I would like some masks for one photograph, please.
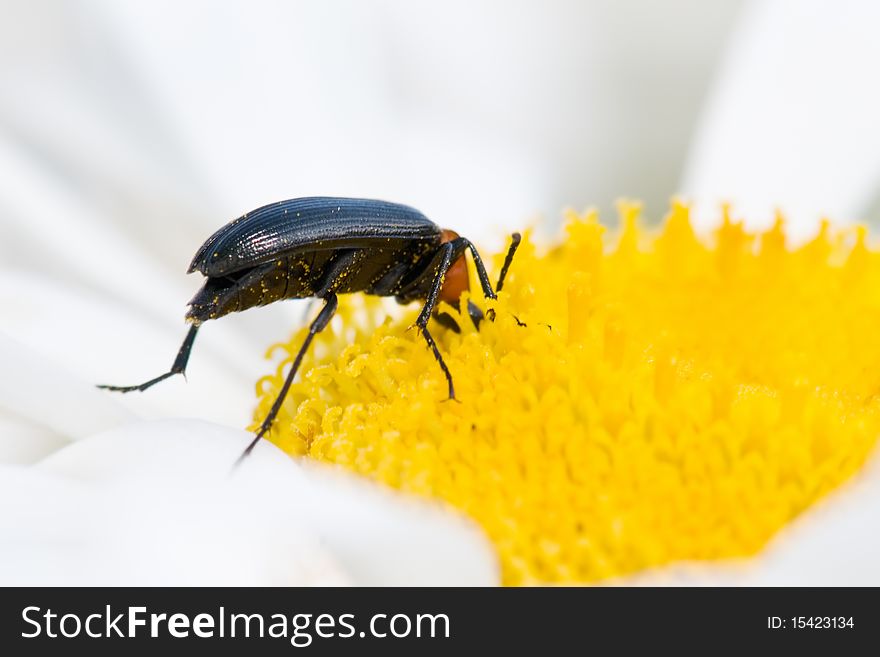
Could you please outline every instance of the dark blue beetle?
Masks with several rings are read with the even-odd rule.
[[[451,231],[442,229],[412,207],[378,200],[324,197],[309,197],[282,201],[259,208],[228,223],[208,239],[197,252],[187,272],[200,271],[208,279],[190,302],[186,320],[192,324],[169,372],[136,386],[98,386],[119,392],[142,391],[171,376],[184,373],[198,328],[203,322],[282,299],[316,297],[326,303],[309,328],[309,332],[268,415],[241,458],[245,458],[272,425],[313,337],[327,326],[337,307],[337,294],[360,292],[382,296],[393,296],[402,304],[421,298],[425,301],[416,323],[447,379],[449,399],[455,398],[452,376],[426,326],[439,300],[457,306],[462,292],[468,289],[468,275],[464,252],[470,250],[485,297],[496,298],[480,256],[471,242]],[[521,236],[515,232],[495,289],[500,290]],[[478,308],[471,304],[468,311],[476,325],[483,318]],[[444,325],[457,328],[447,315],[437,317]]]

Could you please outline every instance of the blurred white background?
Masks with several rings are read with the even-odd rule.
[[[642,198],[654,214],[663,213],[669,195],[676,193],[696,121],[741,4],[737,1],[666,0],[507,2],[498,0],[444,3],[334,0],[319,2],[144,2],[4,0],[0,34],[0,107],[5,147],[13,149],[113,225],[135,230],[144,246],[178,271],[210,229],[246,210],[271,200],[318,193],[376,196],[409,202],[444,224],[468,227],[472,223],[518,225],[540,213],[553,222],[563,206],[597,204],[606,210],[621,193]],[[173,216],[181,235],[171,246],[166,231]]]

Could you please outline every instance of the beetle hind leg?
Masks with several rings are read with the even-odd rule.
[[[269,412],[260,427],[255,437],[237,460],[234,467],[243,461],[253,450],[256,445],[270,429],[276,418],[287,395],[304,356],[316,334],[322,331],[334,316],[338,306],[336,293],[329,293],[324,297],[325,305],[310,326],[309,331],[293,362],[283,385]]]
[[[185,371],[199,326],[199,324],[193,324],[190,328],[169,371],[161,375],[143,383],[131,386],[120,386],[100,384],[96,387],[103,389],[125,393],[135,391],[144,391],[158,383],[177,374],[181,374],[185,376]]]

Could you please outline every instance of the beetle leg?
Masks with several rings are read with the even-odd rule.
[[[193,323],[190,328],[169,371],[157,377],[139,385],[129,386],[97,385],[98,388],[125,393],[133,391],[143,391],[160,382],[176,374],[183,374],[185,377],[185,371],[190,355],[196,335],[200,325]]]
[[[484,265],[480,256],[475,246],[470,241],[465,238],[459,238],[449,243],[461,242],[471,253],[480,283],[485,297],[492,299],[496,299],[496,295],[493,290]]]
[[[436,344],[427,327],[420,327],[421,332],[432,351],[435,358],[438,362],[447,380],[448,386],[448,398],[451,400],[456,400],[454,389],[453,380],[447,365],[446,365]]]
[[[345,278],[355,271],[360,263],[367,257],[367,251],[363,249],[353,249],[341,252],[331,260],[326,271],[322,276],[322,280],[320,286],[316,287],[315,296],[319,298],[325,298],[329,293],[339,290],[341,286],[345,284]]]
[[[437,268],[431,288],[427,296],[425,304],[416,321],[416,325],[420,330],[432,352],[439,364],[447,380],[449,399],[455,399],[454,387],[451,374],[433,338],[428,330],[427,325],[437,301],[438,296],[442,287],[446,273],[453,263],[453,256],[461,247],[462,237],[446,243],[441,246],[441,260]]]
[[[338,304],[336,294],[331,292],[324,297],[325,305],[309,327],[309,331],[300,349],[297,354],[280,391],[267,416],[261,425],[255,437],[236,462],[236,466],[249,455],[256,445],[271,427],[292,384],[294,378],[303,358],[315,335],[325,328],[336,312]]]
[[[505,278],[510,266],[515,253],[521,241],[521,236],[518,232],[511,235],[512,241],[505,258],[495,291],[493,291],[485,267],[479,254],[476,248],[470,241],[465,238],[459,238],[451,243],[460,241],[471,253],[485,297],[495,299],[496,297],[496,292],[502,289]]]
[[[426,296],[425,304],[416,321],[416,325],[421,329],[425,328],[432,313],[436,305],[447,272],[451,266],[453,261],[453,254],[458,251],[461,245],[457,243],[464,238],[458,238],[458,239],[442,244],[439,251],[440,259],[434,274],[434,278]]]
[[[501,291],[507,274],[515,253],[521,241],[521,236],[518,232],[511,235],[511,243],[506,255],[495,289],[496,293]],[[469,298],[467,306],[469,314],[475,327],[479,328],[480,323],[484,317],[482,311]],[[475,261],[479,273],[482,263],[476,255]],[[494,319],[494,311],[490,309],[489,313],[490,319]],[[477,252],[468,241],[468,245],[473,253]],[[454,330],[459,331],[458,327],[454,326]],[[438,316],[438,320],[444,316]],[[447,325],[447,324],[441,321],[442,324]],[[451,321],[448,323],[454,325]]]
[[[502,289],[505,278],[521,240],[521,235],[518,233],[513,233],[511,237],[512,241],[505,258],[499,277],[495,292],[493,291],[486,271],[481,258],[475,246],[468,240],[464,238],[460,238],[471,253],[474,261],[475,266],[485,297],[492,299],[497,299],[496,292]],[[494,309],[490,309],[487,313],[490,320],[494,321],[495,317]]]
[[[474,303],[472,299],[468,299],[467,306],[467,310],[473,324],[479,330],[480,324],[484,318],[484,315],[480,308]]]

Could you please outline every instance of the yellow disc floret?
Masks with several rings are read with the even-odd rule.
[[[731,219],[729,210],[710,244],[700,240],[692,230],[686,205],[675,202],[663,228],[656,235],[637,226],[639,206],[623,203],[619,235],[610,246],[595,213],[569,213],[564,241],[542,253],[526,234],[498,301],[473,300],[496,313],[476,330],[468,317],[444,305],[463,329],[458,333],[438,327],[433,331],[454,378],[459,403],[446,401],[445,377],[413,325],[416,305],[394,315],[382,302],[357,295],[340,304],[340,317],[316,340],[269,436],[287,452],[339,465],[402,490],[446,501],[475,519],[495,544],[506,584],[592,582],[680,560],[705,560],[754,554],[788,521],[860,469],[880,434],[880,255],[868,247],[864,228],[833,229],[825,222],[815,240],[797,248],[787,246],[781,217],[770,231],[753,234]],[[257,421],[263,420],[305,335],[302,330],[280,348],[288,357],[258,383]]]

